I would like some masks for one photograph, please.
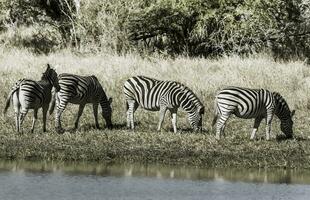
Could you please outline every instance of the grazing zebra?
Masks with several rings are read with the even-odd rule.
[[[224,132],[225,124],[230,115],[233,114],[240,118],[248,119],[255,118],[251,139],[254,139],[255,135],[260,124],[263,118],[266,118],[266,140],[270,139],[271,122],[274,114],[280,119],[281,123],[281,131],[285,134],[287,138],[291,138],[293,134],[292,128],[293,124],[292,117],[296,111],[294,110],[291,112],[288,105],[283,97],[279,93],[275,92],[271,92],[265,89],[251,89],[235,87],[229,87],[218,92],[215,99],[215,115],[212,126],[214,126],[217,122],[216,139],[220,140],[220,135]]]
[[[50,110],[50,114],[52,113],[55,106],[55,100],[56,102],[57,110],[55,119],[55,123],[56,129],[59,133],[64,131],[61,126],[61,116],[68,103],[79,104],[79,109],[77,117],[75,123],[75,129],[78,129],[78,124],[84,108],[87,103],[93,103],[93,113],[94,115],[96,128],[99,128],[98,117],[98,105],[100,104],[102,111],[102,115],[106,122],[108,128],[112,129],[111,115],[112,117],[112,110],[111,108],[112,98],[108,99],[99,81],[94,75],[90,76],[82,76],[64,73],[59,75],[59,81],[60,89],[54,96]]]
[[[58,78],[57,74],[54,69],[53,70],[48,63],[46,70],[43,74],[40,81],[35,81],[27,79],[22,79],[15,83],[6,101],[6,105],[4,111],[4,115],[6,112],[10,105],[11,99],[12,99],[15,112],[15,120],[16,124],[17,132],[21,132],[21,127],[24,119],[29,109],[33,109],[34,111],[33,121],[31,131],[33,133],[35,125],[37,119],[37,115],[38,109],[42,107],[43,115],[43,132],[47,131],[46,130],[46,116],[51,98],[52,94],[51,93],[52,87],[55,87],[57,91],[61,88],[58,83]]]
[[[177,132],[176,124],[177,122],[177,109],[180,107],[185,110],[188,114],[188,118],[191,125],[195,130],[202,129],[202,116],[204,113],[204,107],[200,101],[194,93],[188,88],[182,84],[177,82],[171,81],[161,81],[143,76],[136,76],[127,80],[124,85],[124,92],[126,101],[127,115],[127,127],[134,129],[134,113],[139,105],[143,108],[147,110],[154,111],[160,111],[160,114],[158,128],[157,130],[160,131],[164,118],[166,111],[169,110],[172,116],[172,123],[174,132]]]

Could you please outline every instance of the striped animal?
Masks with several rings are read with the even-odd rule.
[[[37,118],[37,113],[39,108],[42,108],[43,114],[43,132],[47,131],[46,130],[46,117],[48,109],[52,94],[51,93],[52,87],[55,87],[58,91],[60,88],[58,82],[58,78],[57,74],[54,69],[51,68],[48,63],[46,70],[43,74],[40,81],[35,81],[28,79],[22,79],[15,83],[15,84],[10,92],[8,97],[6,101],[6,105],[4,111],[5,114],[10,105],[11,99],[12,99],[13,104],[15,112],[15,120],[16,124],[17,132],[21,132],[21,127],[24,119],[29,109],[33,109],[34,111],[33,121],[31,131],[32,132],[34,131],[35,125]]]
[[[262,119],[266,118],[266,140],[270,139],[271,122],[274,114],[280,119],[281,123],[281,131],[285,134],[287,138],[291,138],[293,134],[292,128],[293,124],[292,117],[296,110],[290,111],[289,107],[285,100],[279,93],[275,92],[271,92],[265,89],[252,89],[236,87],[228,87],[218,92],[215,99],[215,116],[212,125],[213,126],[217,123],[216,135],[216,139],[220,140],[220,135],[224,132],[225,124],[231,114],[233,114],[238,117],[246,119],[255,118],[251,139],[254,139],[258,128],[262,120]]]
[[[177,109],[180,107],[185,110],[188,114],[188,118],[191,125],[195,130],[202,129],[202,116],[204,113],[204,107],[200,101],[194,93],[187,87],[180,83],[172,81],[161,81],[143,76],[136,76],[129,79],[125,82],[123,90],[125,95],[126,102],[127,116],[127,127],[134,129],[134,113],[139,105],[143,108],[147,110],[154,111],[160,111],[160,114],[158,128],[157,130],[160,131],[164,118],[166,111],[169,110],[172,116],[172,123],[174,132],[177,132],[177,126],[176,128],[177,118]]]
[[[101,85],[97,78],[94,75],[90,76],[82,76],[64,73],[59,75],[59,84],[61,88],[54,96],[50,111],[50,115],[52,113],[55,105],[55,100],[57,105],[57,111],[55,115],[55,122],[56,130],[60,133],[64,131],[61,126],[61,116],[66,107],[68,103],[79,104],[79,109],[78,114],[75,123],[75,129],[78,128],[78,124],[84,108],[87,103],[93,103],[93,113],[94,115],[96,128],[99,128],[98,117],[98,105],[100,104],[102,111],[102,115],[106,122],[108,128],[112,128],[112,123],[111,119],[112,113],[111,105],[112,101],[112,98],[108,98]]]

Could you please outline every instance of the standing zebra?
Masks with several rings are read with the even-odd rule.
[[[50,110],[50,114],[52,113],[55,106],[55,100],[57,105],[57,111],[55,117],[55,124],[57,132],[63,132],[60,119],[62,114],[68,103],[79,104],[79,109],[77,117],[75,123],[75,130],[78,126],[79,120],[83,112],[84,107],[88,103],[93,103],[93,110],[95,121],[96,128],[99,128],[98,117],[98,105],[100,104],[102,111],[102,115],[106,122],[108,128],[112,128],[111,115],[112,117],[112,110],[111,108],[112,98],[108,99],[99,81],[94,75],[90,76],[82,76],[64,73],[59,75],[59,84],[61,89],[54,96]]]
[[[212,126],[214,126],[217,122],[216,139],[220,140],[220,135],[224,132],[225,124],[230,115],[233,114],[240,118],[248,119],[255,118],[251,139],[254,139],[258,128],[263,118],[266,118],[266,140],[270,139],[271,122],[274,114],[281,120],[281,131],[288,137],[286,138],[291,138],[293,134],[292,128],[293,124],[292,117],[296,111],[294,110],[291,112],[288,105],[283,97],[279,93],[275,92],[271,92],[267,90],[263,89],[251,89],[235,87],[229,87],[222,90],[217,94],[215,101],[215,115]]]
[[[177,109],[180,107],[184,109],[188,114],[188,118],[191,125],[195,130],[202,129],[202,116],[204,113],[204,107],[200,101],[194,93],[188,88],[182,84],[177,82],[171,81],[161,81],[143,76],[137,76],[129,79],[125,82],[124,87],[124,92],[126,100],[127,116],[127,127],[134,129],[134,113],[139,105],[143,108],[147,110],[154,111],[160,111],[160,114],[158,128],[157,130],[160,131],[164,118],[166,111],[169,110],[172,116],[172,123],[174,132],[177,132],[176,124],[177,122]]]
[[[58,79],[57,74],[54,69],[53,70],[48,63],[46,70],[43,74],[40,81],[35,81],[27,79],[22,79],[15,83],[6,101],[6,105],[4,111],[4,115],[6,112],[10,105],[11,99],[12,99],[14,107],[15,113],[15,120],[16,124],[17,132],[21,132],[21,127],[24,119],[29,109],[34,109],[34,114],[31,132],[33,132],[37,118],[38,109],[42,107],[43,115],[43,132],[47,131],[46,130],[46,116],[51,98],[51,91],[53,86],[57,90],[61,89],[58,83]]]

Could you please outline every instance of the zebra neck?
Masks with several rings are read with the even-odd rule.
[[[188,91],[184,93],[179,99],[178,103],[179,105],[183,110],[189,114],[195,111],[196,106],[194,102],[195,99],[194,98],[195,96]]]
[[[275,115],[281,120],[286,120],[290,118],[291,118],[291,113],[289,108],[286,102],[280,95],[276,94],[275,96],[276,100],[276,106]]]
[[[282,120],[286,120],[290,118],[291,118],[291,114],[289,113],[291,113],[287,105],[280,104],[282,105],[276,109],[275,114],[282,122]]]
[[[106,95],[103,90],[100,92],[100,94],[99,101],[101,106],[104,107],[107,103],[108,105],[108,99]]]
[[[49,80],[44,79],[39,81],[38,80],[38,85],[39,83],[42,87],[51,89],[53,86],[50,82]]]

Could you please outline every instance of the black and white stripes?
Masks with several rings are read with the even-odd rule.
[[[112,120],[111,122],[112,111],[111,106],[112,98],[108,98],[101,85],[97,78],[94,76],[82,76],[70,74],[59,74],[59,84],[61,89],[55,94],[55,99],[51,108],[50,113],[52,112],[56,101],[57,106],[57,110],[55,118],[55,125],[58,132],[62,132],[61,121],[61,116],[66,107],[68,103],[79,104],[79,109],[77,117],[75,123],[75,128],[78,128],[79,119],[81,116],[84,108],[87,103],[93,103],[93,111],[95,120],[96,128],[99,128],[98,117],[98,105],[100,105],[102,110],[102,115],[106,122],[108,128],[112,128]]]
[[[50,110],[51,114],[56,104],[57,110],[55,116],[55,127],[58,132],[62,133],[61,116],[68,103],[79,104],[79,110],[75,122],[75,130],[78,126],[79,120],[86,104],[92,103],[96,129],[99,128],[98,117],[98,108],[100,104],[102,115],[108,128],[112,128],[112,107],[111,109],[112,98],[108,98],[104,90],[96,76],[82,76],[66,73],[58,75],[48,64],[46,70],[43,74],[40,81],[35,81],[28,79],[22,79],[16,82],[9,93],[4,111],[5,114],[12,100],[15,112],[15,119],[17,131],[20,132],[24,118],[29,109],[34,109],[34,114],[33,121],[31,130],[33,133],[37,117],[38,108],[42,108],[43,112],[43,131],[46,131],[46,116],[50,101],[53,100]],[[187,113],[190,124],[194,130],[202,130],[202,123],[205,107],[194,93],[187,87],[179,82],[171,81],[162,81],[143,76],[134,76],[125,81],[123,88],[125,98],[126,106],[127,127],[134,130],[134,113],[139,106],[147,110],[154,111],[159,111],[159,121],[157,130],[160,132],[167,109],[171,112],[173,129],[177,133],[177,112],[180,107]],[[216,125],[216,138],[219,139],[224,132],[226,123],[231,114],[233,114],[240,118],[248,119],[254,118],[254,124],[250,139],[254,139],[261,121],[266,118],[266,140],[270,139],[271,124],[274,114],[280,119],[281,123],[280,127],[282,132],[290,139],[293,135],[293,124],[292,117],[296,111],[290,109],[284,98],[278,92],[271,92],[265,89],[253,89],[237,87],[227,87],[217,93],[214,104],[215,116],[213,120],[212,126]],[[54,86],[54,96],[51,91]]]
[[[15,119],[17,131],[21,133],[21,127],[24,119],[29,109],[34,109],[34,114],[33,121],[31,130],[33,133],[37,117],[38,108],[42,108],[43,114],[43,131],[46,132],[46,116],[51,98],[51,91],[53,86],[55,87],[57,92],[60,88],[58,82],[57,74],[54,69],[53,70],[48,63],[46,70],[43,74],[40,81],[35,81],[28,79],[22,79],[15,83],[8,97],[6,102],[6,106],[3,113],[6,113],[12,99],[15,112]]]
[[[295,112],[294,110],[291,112],[285,100],[279,93],[271,92],[267,90],[263,89],[253,89],[234,87],[228,87],[218,92],[215,99],[215,116],[213,122],[213,126],[216,122],[217,131],[216,129],[216,138],[220,140],[220,135],[224,132],[225,124],[232,113],[238,117],[246,119],[255,118],[251,139],[254,139],[255,135],[260,124],[262,119],[266,118],[266,139],[269,140],[270,136],[271,123],[274,113],[281,121],[281,129],[288,138],[292,137],[293,132],[292,127],[293,123],[292,118]]]
[[[154,111],[160,111],[160,117],[158,126],[158,130],[160,130],[163,122],[166,111],[169,110],[172,116],[172,121],[174,132],[178,131],[177,130],[176,125],[177,119],[176,114],[179,107],[183,108],[188,114],[188,118],[191,125],[195,130],[202,129],[202,114],[204,114],[204,107],[200,101],[194,93],[188,88],[182,84],[177,82],[171,81],[161,81],[143,76],[136,76],[127,80],[124,85],[124,92],[126,101],[127,113],[127,127],[134,129],[134,113],[139,105],[143,108],[147,110]]]

